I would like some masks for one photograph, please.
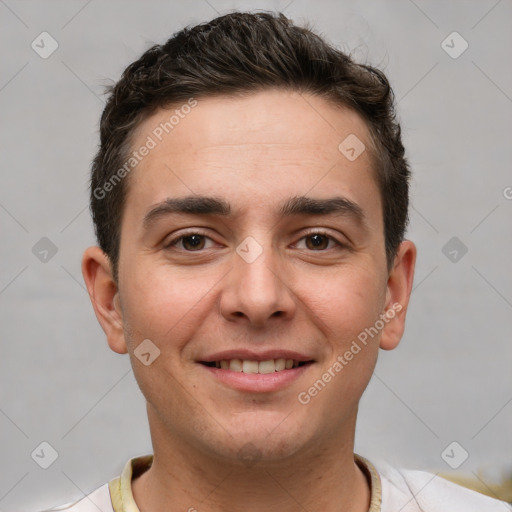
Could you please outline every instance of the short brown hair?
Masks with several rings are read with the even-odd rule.
[[[408,195],[410,174],[401,139],[401,129],[396,119],[393,92],[383,72],[371,66],[354,62],[349,56],[329,44],[307,27],[299,27],[281,13],[259,13],[235,12],[177,32],[163,45],[154,45],[125,69],[119,81],[107,89],[109,97],[100,122],[100,146],[92,165],[90,204],[98,243],[110,259],[116,281],[122,216],[127,189],[124,174],[119,172],[129,159],[132,137],[136,128],[157,110],[194,98],[244,93],[275,87],[310,93],[355,110],[366,120],[375,148],[375,174],[382,198],[386,257],[389,270],[392,266],[397,248],[403,239],[408,222]]]

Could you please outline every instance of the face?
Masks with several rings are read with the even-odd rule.
[[[166,133],[154,130],[169,120],[175,109],[159,111],[140,126],[133,139],[133,148],[142,147],[150,137],[157,143],[130,174],[121,232],[118,290],[109,281],[113,305],[109,313],[97,313],[113,350],[130,354],[135,376],[147,402],[154,446],[167,438],[217,457],[240,458],[249,445],[260,457],[275,460],[317,448],[328,439],[340,439],[353,433],[358,402],[371,376],[380,344],[390,349],[400,341],[415,257],[410,246],[403,246],[391,275],[386,267],[382,205],[372,168],[368,130],[360,116],[349,109],[337,107],[318,97],[283,91],[264,91],[240,98],[224,97],[202,99]],[[350,144],[339,145],[351,134]],[[386,309],[394,312],[382,321]],[[105,270],[104,284],[110,278]]]

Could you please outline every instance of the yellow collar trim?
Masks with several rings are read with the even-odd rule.
[[[381,512],[382,496],[382,489],[381,480],[378,472],[374,465],[367,459],[357,454],[354,454],[355,461],[366,476],[370,486],[370,506],[368,512]]]
[[[130,459],[126,464],[120,476],[114,479],[109,482],[109,490],[114,512],[140,512],[135,502],[132,491],[132,480],[149,469],[153,461],[153,454],[143,456]]]

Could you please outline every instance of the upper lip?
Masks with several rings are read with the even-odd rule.
[[[224,360],[228,360],[237,359],[244,360],[265,361],[273,359],[292,359],[299,362],[313,361],[313,358],[303,354],[294,351],[273,349],[259,352],[250,350],[232,349],[215,353],[200,359],[199,362],[214,362]]]

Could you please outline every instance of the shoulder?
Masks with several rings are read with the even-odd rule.
[[[512,511],[512,507],[505,502],[494,499],[451,482],[435,474],[423,471],[400,469],[384,464],[377,467],[381,479],[382,489],[382,512],[394,511],[398,509],[404,512],[443,512],[448,510],[452,512],[501,512]]]
[[[58,507],[43,511],[41,512],[114,512],[111,501],[108,483],[106,483],[91,493],[76,502],[66,504]]]

